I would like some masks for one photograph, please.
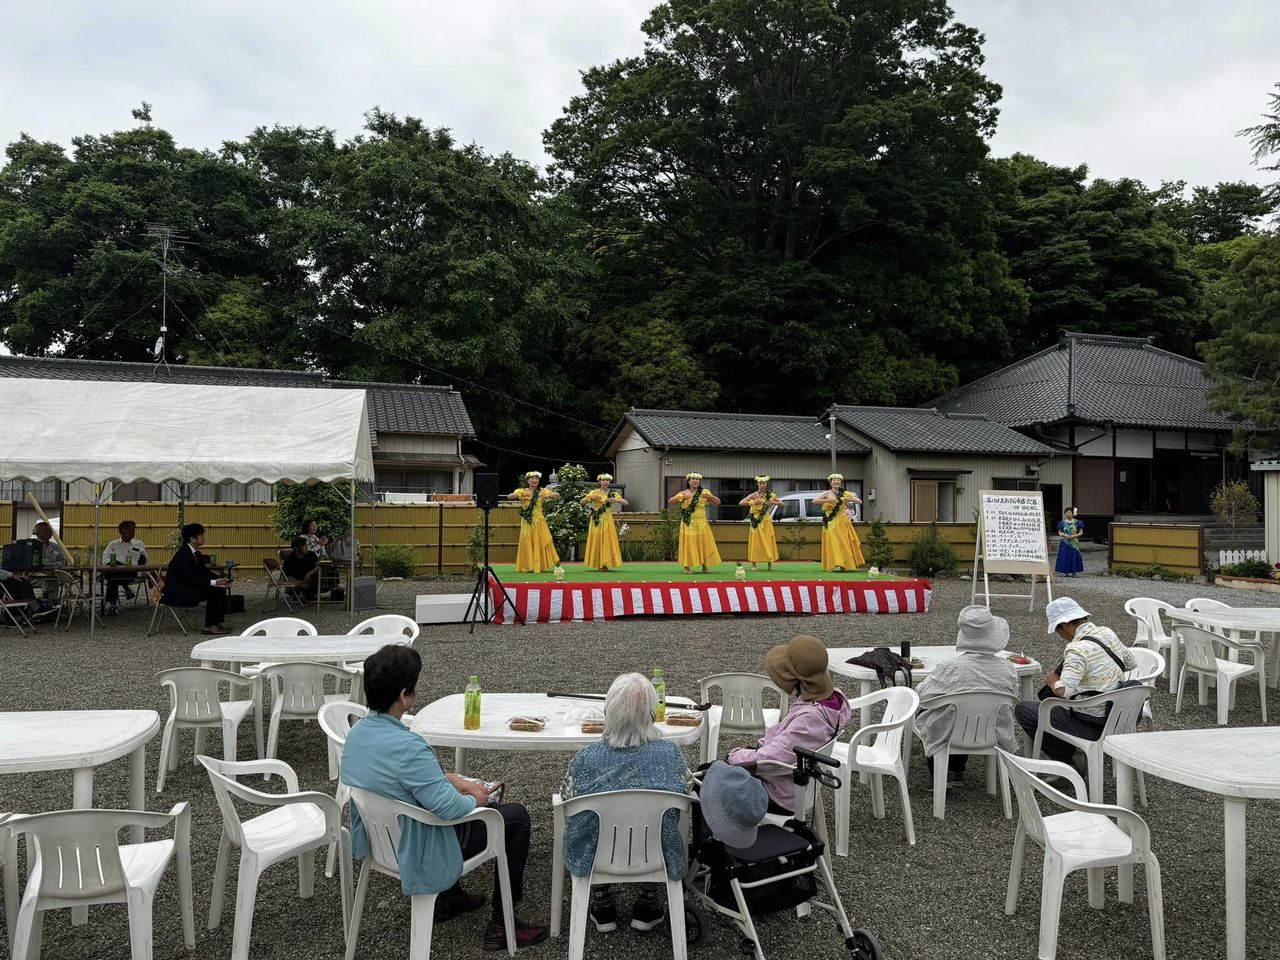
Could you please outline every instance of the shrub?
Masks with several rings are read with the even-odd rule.
[[[1261,506],[1245,482],[1239,480],[1221,483],[1212,493],[1210,504],[1211,511],[1216,518],[1227,524],[1230,530],[1230,543],[1232,550],[1237,547],[1239,529],[1243,526],[1254,523],[1258,520],[1261,513]]]
[[[678,559],[680,520],[680,511],[676,508],[667,508],[660,511],[658,520],[649,527],[650,535],[647,544],[646,558],[655,562],[674,561]]]
[[[779,538],[778,546],[780,559],[786,561],[795,561],[801,559],[804,551],[811,543],[808,534],[808,521],[802,518],[798,518],[793,522],[775,525],[775,531],[780,527],[785,527],[783,536]]]
[[[473,568],[478,567],[484,562],[484,518],[482,517],[473,527],[466,546],[466,552],[468,563]]]
[[[958,562],[956,552],[952,544],[938,536],[936,528],[932,527],[922,532],[913,540],[908,556],[908,564],[913,575],[928,577],[954,569]]]
[[[1248,559],[1238,563],[1224,565],[1220,571],[1223,575],[1264,579],[1271,578],[1273,569],[1268,562],[1258,559]]]
[[[341,493],[329,483],[301,484],[279,484],[275,485],[276,500],[271,519],[275,533],[281,540],[286,542],[299,535],[303,521],[307,519],[316,519],[320,530],[334,539],[350,531],[350,505]]]
[[[580,465],[563,464],[557,472],[556,493],[560,494],[560,499],[542,502],[542,507],[555,545],[562,558],[568,558],[574,546],[585,543],[588,531],[589,513],[579,502],[593,486],[585,468]]]
[[[864,543],[864,550],[868,565],[882,569],[889,567],[895,560],[895,547],[888,537],[883,522],[879,519],[871,520],[868,534]]]
[[[1177,582],[1194,582],[1194,576],[1174,572],[1157,563],[1152,563],[1145,567],[1114,565],[1110,568],[1110,575],[1115,576]]]
[[[375,551],[375,562],[380,574],[385,577],[411,577],[414,573],[416,562],[416,555],[412,546],[401,544],[387,544],[378,546]]]

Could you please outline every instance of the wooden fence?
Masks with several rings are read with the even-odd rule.
[[[1204,541],[1203,526],[1196,524],[1159,524],[1111,523],[1109,534],[1109,566],[1113,569],[1117,567],[1150,569],[1154,564],[1176,574],[1187,576],[1201,575],[1204,571]]]

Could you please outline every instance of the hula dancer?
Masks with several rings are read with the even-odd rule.
[[[599,487],[591,491],[578,502],[589,511],[588,533],[584,559],[585,565],[601,571],[620,567],[623,563],[612,510],[613,503],[620,504],[624,507],[628,506],[628,502],[610,489],[612,475],[604,473],[597,476]]]
[[[823,511],[822,548],[822,566],[825,571],[849,571],[861,566],[864,562],[859,540],[845,509],[848,504],[858,505],[863,502],[855,495],[843,489],[843,476],[837,472],[828,476],[830,489],[815,499],[815,503],[821,505]]]
[[[1059,537],[1059,547],[1055,565],[1055,573],[1069,577],[1075,577],[1084,570],[1082,555],[1079,546],[1079,539],[1083,531],[1083,523],[1075,519],[1073,508],[1067,508],[1063,513],[1063,520],[1056,526]]]
[[[561,496],[553,491],[545,491],[540,487],[541,473],[537,471],[529,471],[521,477],[526,485],[510,493],[507,498],[519,501],[521,521],[516,567],[516,571],[537,573],[554,568],[560,562],[542,507],[543,501],[557,499]]]
[[[758,570],[758,562],[765,562],[768,570],[772,570],[772,564],[777,561],[779,556],[772,519],[772,514],[779,499],[769,487],[770,476],[756,476],[757,490],[741,500],[739,505],[750,509],[748,517],[750,525],[748,549],[748,557],[752,570]]]
[[[685,573],[692,573],[692,566],[701,566],[702,572],[708,572],[709,566],[717,566],[722,562],[712,532],[706,517],[706,504],[718,505],[722,502],[712,493],[702,487],[702,474],[691,472],[686,475],[687,487],[669,499],[668,505],[677,505],[680,510],[679,541],[678,559]]]

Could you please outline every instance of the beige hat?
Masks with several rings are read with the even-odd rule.
[[[1005,619],[994,616],[985,605],[972,605],[964,607],[958,617],[959,630],[956,639],[957,652],[997,653],[1005,648],[1009,637],[1009,625]]]
[[[808,635],[796,635],[787,644],[774,646],[766,653],[765,668],[772,682],[790,696],[799,689],[799,698],[816,702],[830,697],[834,690],[834,685],[828,669],[828,653],[824,645],[815,637]]]

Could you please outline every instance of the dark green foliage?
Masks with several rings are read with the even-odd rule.
[[[1221,574],[1240,577],[1269,579],[1274,571],[1271,565],[1266,560],[1248,559],[1235,564],[1224,565],[1220,570]]]
[[[342,493],[329,483],[301,484],[280,484],[275,486],[275,505],[272,515],[273,529],[279,538],[286,542],[301,534],[303,521],[315,518],[321,532],[334,539],[351,532],[350,505]]]
[[[956,552],[953,545],[939,536],[935,528],[931,527],[921,532],[913,541],[908,554],[908,564],[912,574],[916,576],[931,577],[941,572],[946,572],[955,568],[958,562]]]
[[[863,543],[864,552],[868,565],[884,570],[893,564],[895,556],[895,549],[886,532],[883,522],[879,518],[870,522],[868,533]]]
[[[416,561],[416,555],[413,547],[401,544],[377,545],[375,552],[375,562],[378,573],[384,577],[397,577],[406,578],[414,576]]]
[[[678,559],[680,520],[680,511],[675,508],[667,508],[660,511],[657,522],[648,526],[647,554],[646,559],[653,562],[674,561]]]

